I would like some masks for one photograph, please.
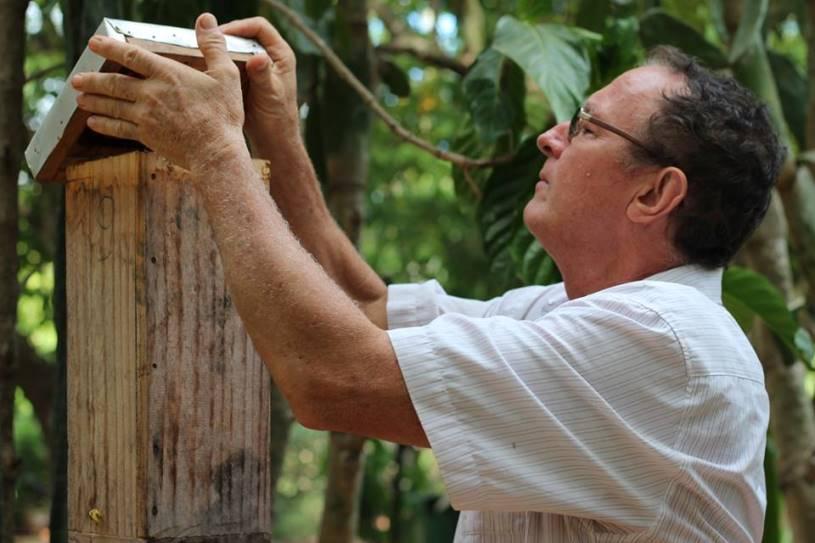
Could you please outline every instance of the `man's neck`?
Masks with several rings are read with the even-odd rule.
[[[579,298],[620,284],[644,279],[663,271],[682,265],[682,261],[677,257],[657,258],[651,256],[647,258],[627,257],[621,254],[620,257],[601,262],[592,260],[557,263],[562,275],[566,292],[569,299]]]

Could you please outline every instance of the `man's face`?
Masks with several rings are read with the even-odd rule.
[[[638,186],[638,177],[628,165],[632,144],[621,136],[584,120],[581,130],[569,141],[569,122],[560,123],[538,137],[538,146],[547,157],[533,196],[524,209],[524,223],[556,261],[574,251],[613,252],[625,241],[628,224],[626,209]],[[658,106],[662,93],[681,82],[681,78],[659,66],[648,66],[628,71],[586,100],[585,108],[592,116],[634,136],[642,134],[641,128]]]

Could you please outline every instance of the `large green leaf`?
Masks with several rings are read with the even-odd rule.
[[[558,122],[568,119],[582,102],[590,83],[591,67],[587,48],[588,44],[600,42],[600,36],[587,31],[559,24],[549,24],[533,25],[522,22],[511,16],[503,16],[497,23],[493,48],[515,61],[541,88],[550,104]]]
[[[538,241],[526,227],[521,223],[514,236],[510,246],[510,254],[515,274],[524,284],[545,285],[559,281],[561,276],[554,262]]]
[[[471,117],[467,116],[460,127],[456,136],[453,140],[451,146],[453,150],[466,156],[481,157],[491,156],[495,151],[495,145],[485,144],[478,136]],[[465,170],[454,165],[451,170],[457,196],[463,199],[475,202],[477,198],[473,185],[478,190],[482,190],[490,174],[490,170],[483,168]]]
[[[540,247],[523,224],[522,215],[523,209],[533,193],[543,161],[543,156],[537,148],[535,137],[530,137],[521,144],[514,160],[507,164],[496,167],[485,184],[483,197],[478,207],[477,216],[486,252],[493,266],[493,273],[501,273],[501,277],[513,277],[516,283],[519,278],[525,283],[541,283],[550,282],[553,275],[551,262],[547,262],[548,256],[540,249],[535,249],[533,245]]]
[[[688,54],[697,57],[710,68],[715,69],[727,66],[728,61],[723,51],[717,46],[706,40],[704,36],[691,26],[660,9],[651,9],[640,20],[640,38],[647,49],[660,45],[670,45],[676,47]]]
[[[789,58],[768,49],[767,54],[770,65],[778,91],[784,118],[792,134],[796,139],[800,148],[805,147],[806,129],[806,113],[809,88],[809,83],[807,79]]]
[[[743,4],[743,9],[736,34],[733,40],[730,51],[730,63],[735,62],[743,56],[757,40],[761,42],[761,29],[767,14],[768,4],[768,0],[745,0]]]
[[[525,91],[523,74],[519,67],[505,56],[494,49],[488,47],[478,58],[463,80],[463,90],[480,141],[489,144],[495,143],[499,138],[516,134],[524,126],[524,99]]]
[[[727,269],[724,274],[722,298],[725,305],[745,331],[749,330],[753,317],[757,317],[766,324],[780,342],[792,352],[796,353],[804,363],[811,367],[813,362],[812,339],[806,331],[800,327],[794,315],[788,309],[782,293],[772,285],[766,277],[749,269],[734,266]]]

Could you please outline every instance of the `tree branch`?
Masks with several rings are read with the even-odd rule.
[[[37,71],[27,76],[25,80],[25,84],[35,81],[47,75],[52,72],[66,67],[66,63],[60,63],[45,68]]]
[[[277,0],[263,0],[269,5],[287,19],[291,25],[304,34],[322,53],[326,61],[337,73],[341,79],[351,86],[353,90],[359,94],[364,104],[380,117],[394,134],[406,141],[440,159],[451,163],[465,170],[491,167],[509,162],[514,155],[509,154],[487,159],[475,159],[461,154],[440,149],[429,142],[420,138],[403,127],[381,106],[373,95],[351,72],[324,41],[315,32],[305,25],[297,13]]]
[[[416,47],[404,45],[400,45],[392,44],[384,44],[376,47],[377,52],[394,55],[403,54],[409,55],[427,64],[442,68],[448,69],[463,76],[467,73],[469,66],[459,60],[443,54],[428,51],[424,51]]]

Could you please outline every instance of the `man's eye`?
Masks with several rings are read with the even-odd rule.
[[[577,134],[575,135],[589,134],[593,134],[593,132],[588,128],[587,123],[583,122],[578,125]]]

